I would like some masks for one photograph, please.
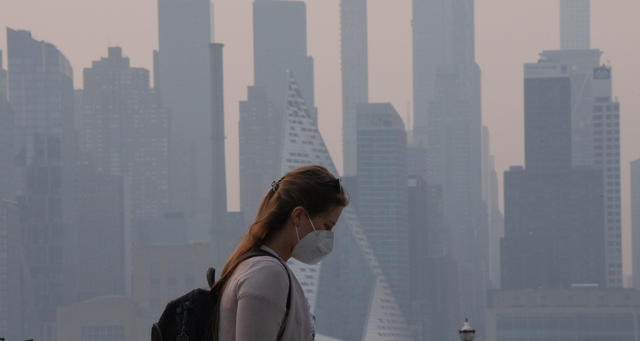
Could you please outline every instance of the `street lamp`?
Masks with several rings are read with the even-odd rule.
[[[465,319],[464,325],[463,326],[459,331],[460,339],[463,341],[473,341],[473,340],[475,336],[475,330],[471,328],[468,319]]]

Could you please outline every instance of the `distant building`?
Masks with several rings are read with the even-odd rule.
[[[640,290],[640,159],[631,162],[631,207],[632,253],[632,262],[633,266],[632,270],[633,280],[633,287]]]
[[[640,291],[628,289],[600,289],[587,287],[556,290],[493,290],[489,292],[486,326],[486,340],[505,341],[528,340],[546,341],[571,339],[580,340],[594,339],[601,340],[637,340],[640,336]]]
[[[244,217],[244,225],[248,226],[255,218],[260,203],[269,188],[271,182],[280,178],[280,151],[282,143],[282,113],[275,110],[268,98],[264,87],[258,86],[248,87],[247,100],[240,102],[239,119],[238,127],[239,131],[239,161],[240,183],[240,207]]]
[[[620,184],[620,104],[612,95],[612,67],[600,65],[601,50],[573,50],[544,51],[540,55],[540,62],[531,66],[539,69],[558,67],[564,69],[571,85],[570,93],[571,127],[571,162],[574,167],[583,166],[594,167],[602,170],[604,185],[605,235],[607,287],[622,287],[621,199]]]
[[[23,301],[23,295],[30,293],[30,285],[28,269],[24,259],[22,232],[20,224],[19,208],[15,202],[2,199],[0,203],[0,334],[8,340],[15,339],[22,339],[29,329],[27,314],[32,313],[33,302]]]
[[[14,136],[15,124],[14,112],[8,100],[7,85],[7,73],[3,66],[3,57],[1,49],[0,52],[0,199],[15,200],[16,190],[15,182],[16,180]]]
[[[133,249],[133,284],[132,297],[134,302],[144,313],[149,315],[153,320],[157,321],[168,302],[196,288],[207,288],[206,274],[209,267],[215,267],[213,263],[213,251],[208,243],[186,243],[188,244],[156,245],[136,245]],[[216,267],[218,275],[222,268]],[[150,327],[147,326],[147,334]]]
[[[575,283],[591,283],[604,287],[606,282],[603,226],[605,221],[602,171],[596,167],[572,167],[571,132],[571,85],[568,66],[554,63],[525,64],[525,168],[513,167],[505,173],[505,234],[501,244],[501,289],[544,288],[566,288]]]
[[[81,149],[91,156],[98,171],[112,175],[125,177],[130,181],[132,218],[135,220],[150,219],[161,216],[168,208],[169,167],[168,163],[169,123],[168,111],[160,105],[155,94],[150,88],[149,70],[131,67],[129,57],[123,57],[121,47],[110,47],[106,58],[93,62],[91,68],[84,69],[84,88],[82,92],[81,119]]]
[[[560,0],[560,37],[561,49],[590,49],[590,0]]]
[[[392,292],[388,280],[366,235],[366,226],[361,224],[354,208],[348,205],[343,211],[342,215],[335,229],[336,235],[333,253],[319,264],[313,265],[306,265],[294,260],[289,261],[290,266],[301,283],[311,309],[317,317],[317,333],[336,339],[347,340],[412,340],[408,325]],[[331,173],[336,174],[336,169],[319,132],[315,115],[311,114],[292,74],[290,73],[286,123],[283,135],[284,142],[281,163],[282,173],[304,165],[318,164],[326,167]]]
[[[383,271],[388,277],[391,289],[405,315],[409,316],[409,231],[407,211],[408,202],[407,185],[408,178],[407,137],[402,119],[390,103],[365,103],[357,105],[357,164],[358,174],[357,178],[359,199],[358,212],[362,226]]]
[[[342,79],[342,136],[344,176],[353,176],[357,174],[357,143],[355,139],[357,134],[356,115],[356,105],[363,103],[368,103],[368,45],[367,22],[367,0],[340,0],[341,63]]]
[[[490,145],[490,136],[488,127],[483,126],[482,135],[482,194],[488,215],[489,252],[488,256],[489,262],[489,270],[490,286],[497,289],[500,285],[500,240],[504,235],[504,217],[499,206],[499,189],[497,173],[495,169],[495,157],[491,154]]]
[[[211,2],[207,0],[187,0],[183,1],[165,0],[158,0],[158,37],[159,46],[156,79],[162,102],[170,111],[171,143],[169,147],[170,183],[170,212],[183,212],[190,223],[190,231],[195,238],[208,238],[211,225],[211,178],[213,164],[211,147],[212,127],[210,55],[210,44],[212,40],[212,29]]]
[[[57,340],[78,341],[98,341],[102,340],[119,341],[128,341],[148,339],[151,326],[155,321],[145,314],[130,297],[120,296],[102,296],[59,308],[57,312],[56,332]]]
[[[253,6],[254,84],[248,88],[247,100],[240,102],[239,136],[240,194],[240,209],[244,213],[246,226],[253,221],[259,205],[271,182],[280,178],[280,164],[282,145],[282,131],[286,114],[288,81],[287,71],[291,71],[299,81],[301,93],[309,107],[310,113],[315,117],[317,112],[314,102],[314,91],[313,58],[307,55],[307,31],[306,4],[301,1],[255,0]]]
[[[34,40],[29,31],[17,31],[7,27],[9,90],[9,101],[14,109],[16,133],[15,155],[19,173],[16,182],[22,221],[24,252],[32,287],[24,296],[33,299],[36,308],[26,316],[32,320],[25,337],[47,341],[54,340],[55,309],[68,300],[70,282],[72,249],[71,229],[63,214],[69,202],[64,200],[63,170],[68,159],[70,136],[68,128],[72,126],[74,98],[72,70],[69,61],[53,44]]]

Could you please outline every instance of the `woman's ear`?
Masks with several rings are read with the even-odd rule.
[[[296,206],[292,211],[290,218],[294,225],[300,227],[301,221],[302,223],[302,218],[305,217],[305,209],[301,206]]]

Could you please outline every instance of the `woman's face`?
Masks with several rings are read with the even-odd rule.
[[[332,230],[336,224],[342,212],[343,207],[335,207],[325,212],[310,217],[314,227],[319,230]],[[310,225],[308,229],[312,230]]]

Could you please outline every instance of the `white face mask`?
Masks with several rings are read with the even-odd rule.
[[[294,248],[292,253],[292,257],[303,263],[311,265],[318,263],[332,251],[333,247],[333,231],[325,230],[317,230],[313,224],[308,214],[306,214],[311,224],[313,231],[309,233],[300,239],[298,230],[298,226],[296,226],[296,233],[298,240],[298,242]]]

